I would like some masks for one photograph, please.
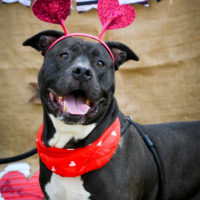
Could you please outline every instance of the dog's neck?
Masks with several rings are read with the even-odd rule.
[[[65,148],[75,148],[84,147],[90,144],[99,138],[106,128],[110,126],[116,118],[117,117],[119,112],[117,102],[114,97],[112,101],[106,110],[103,113],[96,123],[91,124],[87,125],[79,125],[81,124],[73,125],[68,125],[61,121],[57,118],[50,114],[48,114],[44,109],[44,127],[42,135],[42,140],[45,145],[50,147]]]
[[[87,137],[96,126],[96,124],[84,125],[68,125],[56,118],[52,115],[49,115],[52,122],[54,126],[55,130],[55,132],[53,136],[49,141],[48,143],[50,147],[64,148],[68,142],[72,140],[72,139],[76,141],[81,140]]]

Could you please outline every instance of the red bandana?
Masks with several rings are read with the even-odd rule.
[[[48,169],[57,174],[64,177],[74,177],[79,176],[90,171],[98,169],[102,167],[110,160],[114,153],[119,143],[120,139],[120,122],[118,116],[111,126],[107,128],[103,134],[96,141],[89,145],[83,148],[71,149],[61,149],[54,147],[47,147],[42,143],[42,139],[43,125],[41,126],[37,136],[37,150],[40,158],[44,163]]]

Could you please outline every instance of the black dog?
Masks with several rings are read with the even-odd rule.
[[[162,190],[162,194],[158,197],[159,187],[159,173],[154,159],[147,146],[135,126],[127,122],[127,118],[120,111],[114,97],[115,85],[115,81],[114,72],[118,70],[119,66],[128,60],[138,60],[137,55],[125,45],[118,42],[106,42],[113,54],[115,61],[115,67],[107,50],[100,44],[91,42],[87,42],[77,38],[65,38],[58,43],[45,54],[48,48],[55,40],[64,34],[54,31],[44,31],[25,41],[24,45],[31,46],[44,54],[44,63],[39,73],[38,79],[41,99],[44,110],[44,127],[42,135],[42,139],[45,146],[49,147],[66,148],[82,148],[87,146],[97,140],[101,135],[113,122],[118,117],[120,121],[121,129],[121,135],[120,142],[111,160],[104,166],[98,170],[94,170],[77,177],[71,178],[63,177],[51,172],[41,160],[40,163],[40,182],[42,190],[45,195],[46,199],[57,200],[65,199],[70,200],[84,200],[88,199],[103,200],[153,200],[157,199],[168,200],[200,200],[200,122],[191,122],[171,123],[155,125],[138,125],[149,137],[156,147],[161,163],[165,178],[164,184]]]

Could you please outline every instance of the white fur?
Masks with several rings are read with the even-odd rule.
[[[52,175],[49,183],[45,186],[45,190],[49,196],[50,199],[53,200],[88,200],[90,196],[90,193],[85,190],[83,186],[83,181],[82,181],[80,176],[71,178],[62,177],[56,174],[52,173]]]
[[[54,173],[53,172],[49,183],[45,186],[45,190],[51,200],[88,200],[90,196],[90,193],[85,190],[83,186],[83,181],[82,181],[80,176],[78,177],[62,177]],[[56,131],[52,139],[50,139],[49,144],[50,146],[59,148],[63,148],[66,144],[68,142],[73,138],[77,140],[78,139],[82,139],[88,136],[91,131],[95,128],[96,124],[86,125],[88,126],[82,125],[68,125],[63,122],[59,119],[54,117],[53,115],[49,115],[51,119],[56,130]],[[72,166],[76,163],[71,163]]]
[[[52,139],[50,139],[49,144],[52,147],[63,148],[73,137],[75,140],[82,139],[88,136],[93,129],[95,128],[96,124],[86,125],[68,125],[63,122],[57,118],[56,119],[53,115],[49,115],[51,119],[56,130],[56,131]]]

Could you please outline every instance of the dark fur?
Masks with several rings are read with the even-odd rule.
[[[114,97],[115,85],[114,71],[118,69],[121,64],[128,60],[138,60],[137,55],[125,45],[117,42],[106,42],[112,51],[115,59],[115,65],[114,67],[110,56],[103,46],[95,43],[87,42],[74,38],[67,38],[56,45],[51,49],[45,57],[44,63],[40,71],[38,80],[40,89],[40,94],[44,109],[44,124],[43,141],[48,147],[48,142],[55,132],[53,125],[47,113],[57,114],[49,108],[46,98],[46,91],[47,87],[51,87],[60,95],[67,95],[71,90],[80,89],[87,93],[87,97],[95,101],[101,99],[103,99],[99,112],[95,116],[81,117],[66,117],[63,121],[69,124],[86,124],[97,123],[96,127],[87,138],[79,141],[72,140],[65,146],[72,147],[84,147],[97,139],[101,134],[113,121],[118,114],[121,124],[121,130],[123,130],[126,123],[126,118],[120,111]],[[125,131],[121,137],[121,142],[111,160],[101,169],[84,174],[82,177],[85,189],[91,193],[90,199],[101,200],[156,200],[158,189],[158,172],[152,155],[135,128],[131,124]],[[162,200],[200,200],[200,122],[180,122],[178,123],[172,123],[153,125],[142,125],[143,130],[152,140],[155,144],[162,163],[165,174],[166,181],[164,185]],[[31,46],[39,51],[44,55],[50,44],[64,34],[54,31],[44,31],[25,41],[24,45]],[[84,62],[92,78],[88,81],[81,80],[81,87],[80,82],[71,77],[70,65],[71,67],[77,58],[79,63]],[[45,193],[44,188],[45,184],[49,182],[52,173],[48,170],[44,164],[40,161],[40,181],[42,189],[48,200],[48,194]],[[67,61],[60,60],[59,55],[68,50],[69,45],[74,47],[70,51],[70,59]],[[106,65],[102,70],[94,67],[97,60],[101,59]]]

